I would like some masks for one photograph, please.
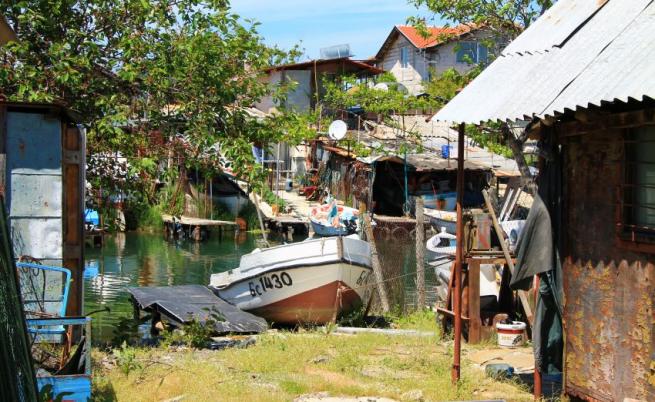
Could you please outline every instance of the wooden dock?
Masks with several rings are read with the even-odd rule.
[[[309,212],[313,203],[307,201],[305,197],[299,196],[295,190],[291,192],[280,191],[279,196],[286,202],[290,209],[289,213],[282,213],[274,214],[271,206],[267,203],[257,194],[253,192],[249,192],[249,197],[252,203],[258,204],[264,221],[268,229],[274,231],[284,234],[290,238],[295,234],[309,233],[310,229],[309,217]],[[248,188],[247,183],[239,181],[237,183],[245,192]]]
[[[205,219],[183,216],[179,217],[163,214],[162,218],[165,228],[165,233],[167,238],[187,238],[199,241],[209,238],[209,229],[218,229],[220,237],[224,230],[240,230],[236,222]]]

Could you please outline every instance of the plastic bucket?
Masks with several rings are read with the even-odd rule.
[[[511,348],[524,346],[526,342],[526,323],[515,321],[510,324],[497,323],[496,326],[498,338],[498,346],[505,347]]]

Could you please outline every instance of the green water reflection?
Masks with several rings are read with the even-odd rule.
[[[122,318],[132,316],[133,312],[126,288],[132,286],[165,286],[189,284],[207,284],[211,274],[228,270],[238,266],[240,257],[256,248],[256,237],[243,232],[237,238],[233,235],[214,236],[207,241],[200,243],[188,241],[179,242],[167,241],[159,234],[122,233],[106,237],[102,248],[86,248],[87,269],[91,274],[96,267],[98,275],[85,279],[85,312],[89,312],[107,307],[112,311],[93,314],[93,339],[97,341],[107,341],[112,338],[114,325]]]
[[[207,284],[211,274],[228,270],[237,267],[241,256],[250,252],[257,247],[257,240],[261,237],[242,232],[237,238],[232,234],[221,237],[216,235],[204,242],[183,241],[179,242],[165,240],[161,234],[122,233],[105,237],[103,248],[86,248],[87,274],[93,274],[85,280],[85,312],[90,312],[107,307],[112,311],[93,314],[93,343],[112,341],[115,325],[122,319],[133,317],[133,308],[125,288],[135,286],[166,286],[192,284]],[[415,274],[416,270],[415,245],[413,240],[377,240],[377,245],[389,295],[396,311],[406,311],[413,308],[415,297]],[[432,298],[434,278],[433,271],[426,269],[428,299]]]

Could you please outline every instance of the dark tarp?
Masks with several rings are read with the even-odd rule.
[[[533,276],[540,275],[539,298],[536,308],[532,333],[535,362],[542,374],[554,374],[562,372],[563,362],[563,344],[562,309],[563,295],[561,259],[559,254],[561,235],[561,167],[559,149],[547,143],[542,143],[542,149],[550,151],[539,177],[539,194],[536,195],[517,247],[517,261],[515,275],[510,283],[513,289],[529,289]]]
[[[211,291],[208,287],[200,285],[185,285],[181,286],[127,288],[140,309],[154,310],[163,314],[169,319],[181,324],[187,324],[195,320],[200,323],[204,323],[209,319],[215,320],[215,330],[219,333],[259,333],[268,330],[268,324],[264,319],[243,311],[221,299]]]

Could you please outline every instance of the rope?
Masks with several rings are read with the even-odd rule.
[[[409,276],[415,276],[417,272],[410,272],[405,274],[399,275],[385,279],[384,280],[371,283],[368,283],[361,286],[351,288],[354,290],[372,287],[372,286],[376,286],[379,284],[388,282],[402,278]],[[426,271],[426,267],[424,266],[423,270]]]

